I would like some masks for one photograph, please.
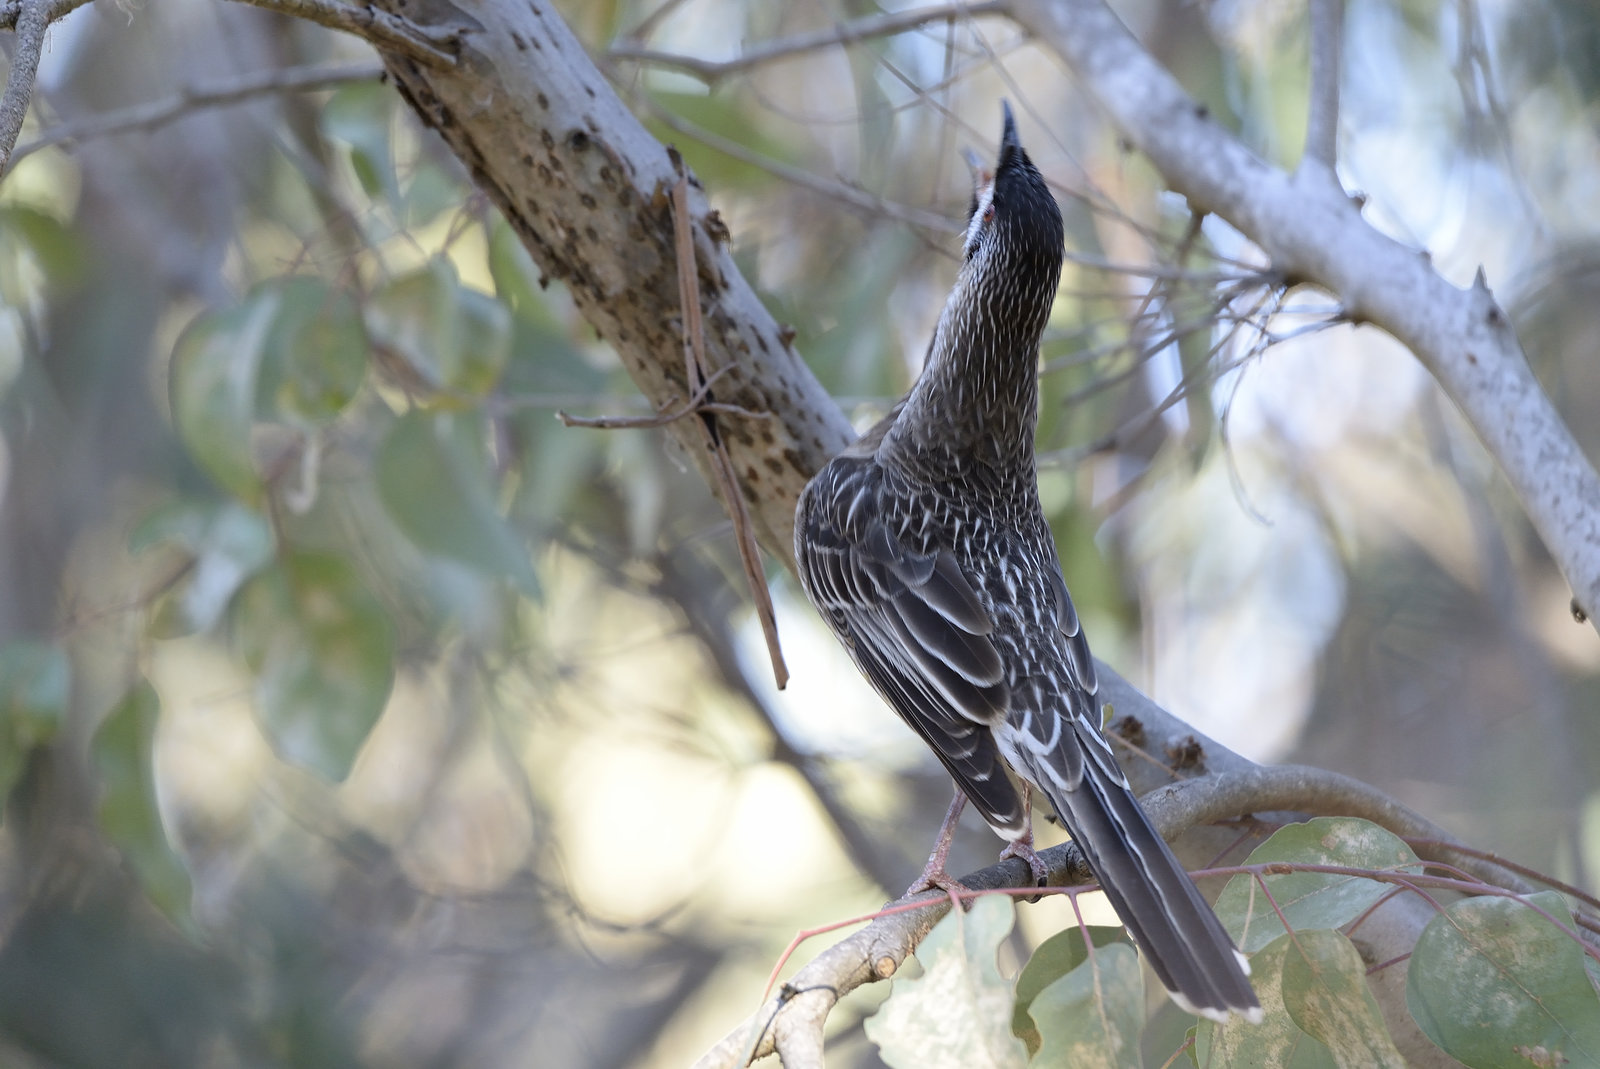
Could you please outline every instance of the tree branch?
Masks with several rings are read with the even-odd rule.
[[[7,174],[12,162],[12,151],[25,121],[42,52],[44,37],[51,23],[82,4],[86,0],[18,0],[17,4],[0,13],[0,27],[15,27],[16,41],[5,89],[0,96],[0,178]]]
[[[1332,172],[1336,165],[1344,7],[1343,0],[1310,0],[1309,50],[1310,54],[1310,93],[1304,157],[1322,164]]]
[[[1600,629],[1600,480],[1533,375],[1504,311],[1493,300],[1481,275],[1468,290],[1452,286],[1435,271],[1426,255],[1407,248],[1371,227],[1327,167],[1300,167],[1292,176],[1263,162],[1213,120],[1141,46],[1101,0],[1011,0],[1016,17],[1069,63],[1085,87],[1128,137],[1158,167],[1171,187],[1201,210],[1217,214],[1257,244],[1290,280],[1315,284],[1340,298],[1351,321],[1375,324],[1406,344],[1451,397],[1501,468],[1574,593],[1576,606]]]
[[[157,129],[200,109],[226,106],[271,93],[321,90],[353,82],[381,79],[385,70],[377,63],[347,65],[291,67],[254,72],[240,77],[197,84],[165,99],[61,123],[46,130],[36,139],[15,149],[12,162],[52,145],[77,144],[94,138]]]
[[[629,41],[617,43],[608,50],[607,57],[677,70],[691,75],[710,85],[732,74],[779,59],[874,38],[894,35],[947,19],[970,19],[1006,12],[1007,0],[979,0],[969,3],[957,1],[945,4],[869,16],[814,31],[768,41],[750,48],[737,57],[723,61],[706,60],[684,55],[655,51]]]
[[[455,51],[466,26],[460,25],[433,28],[420,26],[399,14],[393,14],[370,5],[357,6],[333,0],[238,0],[243,2],[362,37],[379,49],[390,51],[431,67],[448,68],[456,64]]]

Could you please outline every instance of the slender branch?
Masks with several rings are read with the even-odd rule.
[[[1336,166],[1344,5],[1342,0],[1310,0],[1309,48],[1310,52],[1310,93],[1304,158],[1317,161],[1331,170]]]
[[[1159,168],[1169,185],[1201,210],[1216,213],[1257,244],[1289,281],[1313,283],[1338,296],[1352,322],[1377,325],[1407,346],[1455,402],[1501,468],[1571,588],[1578,609],[1600,630],[1600,479],[1534,377],[1506,314],[1492,298],[1482,274],[1471,288],[1456,288],[1436,272],[1427,256],[1398,243],[1370,225],[1327,167],[1301,167],[1292,176],[1262,161],[1213,119],[1139,43],[1102,0],[1011,0],[1016,17],[1072,66],[1086,89],[1136,146]]]
[[[246,3],[359,36],[380,49],[400,54],[433,68],[450,68],[456,65],[455,53],[464,27],[432,27],[420,25],[404,17],[367,5],[357,6],[332,0],[239,0]]]
[[[38,138],[16,148],[12,156],[13,162],[49,146],[68,144],[75,145],[94,138],[157,129],[201,109],[227,106],[268,94],[326,89],[353,82],[375,81],[384,75],[381,64],[364,64],[303,66],[255,72],[241,77],[197,84],[165,99],[61,123],[43,132]]]
[[[733,59],[717,61],[657,51],[629,42],[618,42],[607,51],[608,59],[629,61],[677,70],[697,77],[709,85],[731,74],[782,58],[879,37],[894,35],[922,27],[928,23],[957,18],[973,18],[1004,13],[1008,6],[1005,0],[976,0],[970,3],[957,1],[949,3],[865,17],[818,30],[776,39],[754,46]]]

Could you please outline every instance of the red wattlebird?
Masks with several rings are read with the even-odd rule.
[[[1259,1020],[1261,1009],[1247,978],[1247,963],[1136,801],[1101,731],[1095,666],[1062,574],[1037,491],[1034,449],[1038,345],[1055,295],[1063,258],[1063,226],[1058,207],[1019,140],[1007,106],[998,160],[974,193],[961,267],[916,384],[882,421],[825,467],[801,494],[796,521],[796,557],[805,590],[872,685],[929,745],[955,780],[957,798],[928,866],[914,888],[953,885],[944,868],[949,833],[965,797],[1008,844],[1004,855],[1022,856],[1042,875],[1032,845],[1028,787],[1041,791],[1085,855],[1110,901],[1176,1002],[1190,1011],[1221,1020],[1232,1011]]]

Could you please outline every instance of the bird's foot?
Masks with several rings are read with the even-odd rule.
[[[1036,886],[1042,887],[1047,885],[1048,868],[1035,851],[1032,844],[1032,836],[1030,834],[1011,842],[1000,853],[999,860],[1003,861],[1013,857],[1020,858],[1028,864]]]
[[[944,870],[942,858],[936,866],[935,859],[931,858],[922,872],[901,898],[909,898],[930,890],[938,890],[955,897],[970,894],[972,890]]]

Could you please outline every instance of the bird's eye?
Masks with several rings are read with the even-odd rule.
[[[983,213],[983,219],[985,223],[992,222],[995,216],[995,207],[992,202],[985,206]]]

